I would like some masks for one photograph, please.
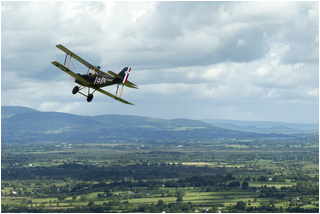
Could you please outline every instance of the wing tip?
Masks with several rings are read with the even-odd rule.
[[[123,103],[126,104],[135,106],[135,104],[129,102],[119,97],[115,97],[114,99]]]

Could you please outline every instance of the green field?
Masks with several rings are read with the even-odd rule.
[[[53,143],[22,145],[18,147],[6,144],[2,145],[2,171],[1,196],[2,212],[128,212],[241,212],[318,212],[319,200],[319,187],[318,183],[319,167],[318,140],[313,138],[298,139],[260,140],[262,139],[205,141],[198,143],[187,141],[147,143],[128,142],[90,144],[70,144]]]

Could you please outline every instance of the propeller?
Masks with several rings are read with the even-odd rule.
[[[76,79],[75,78],[70,76],[68,80],[68,82],[70,85],[74,85]]]

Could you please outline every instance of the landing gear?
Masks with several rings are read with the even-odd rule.
[[[77,94],[78,93],[86,97],[87,97],[87,102],[91,102],[93,98],[93,93],[97,90],[94,90],[91,94],[90,91],[90,87],[88,87],[88,91],[87,94],[81,92],[81,90],[82,90],[87,87],[82,86],[78,87],[80,86],[75,86],[72,91],[73,94]]]
[[[87,98],[87,102],[91,102],[93,98],[93,94],[88,94]]]
[[[73,94],[75,94],[79,91],[79,87],[77,86],[75,86],[72,91]]]

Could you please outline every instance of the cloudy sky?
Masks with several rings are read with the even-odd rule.
[[[313,2],[77,2],[2,2],[1,8],[1,105],[24,106],[43,111],[57,111],[84,115],[125,114],[147,116],[169,119],[175,118],[257,120],[308,123],[319,123],[319,2]],[[125,105],[97,92],[92,102],[88,104],[84,96],[71,94],[74,84],[69,76],[51,64],[52,60],[63,63],[65,54],[54,46],[58,44],[62,44],[92,64],[101,66],[104,71],[112,70],[117,73],[125,66],[133,67],[129,79],[141,89],[124,88],[123,98],[135,104],[135,106]],[[86,68],[74,61],[70,68],[78,73],[86,72]],[[116,87],[112,86],[104,89],[115,94]]]

